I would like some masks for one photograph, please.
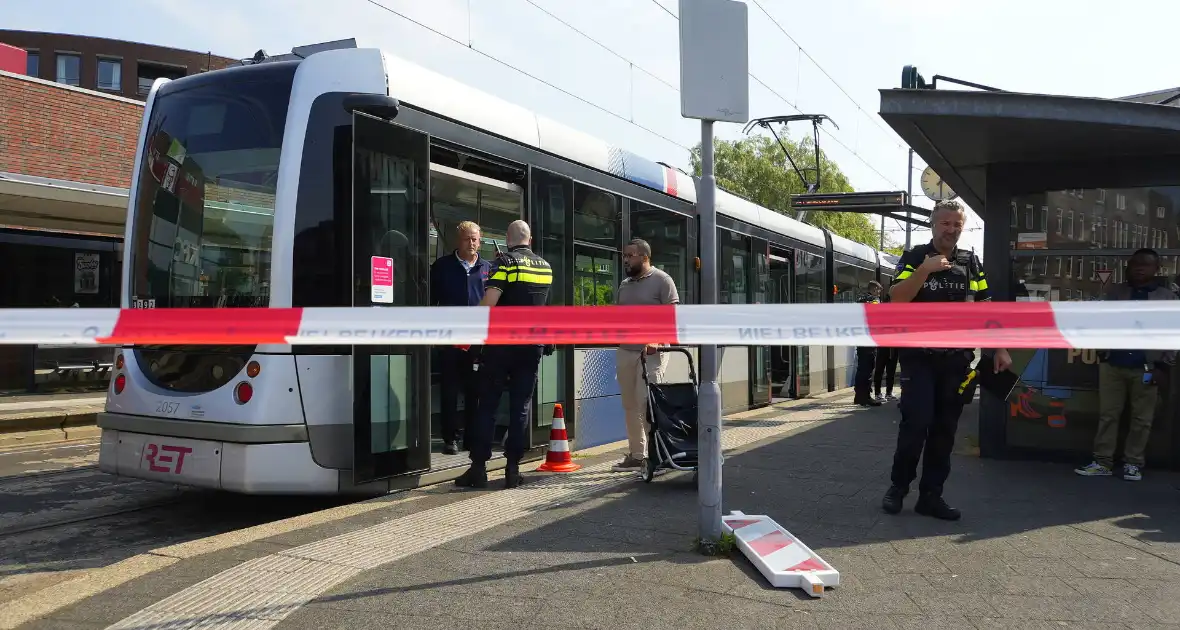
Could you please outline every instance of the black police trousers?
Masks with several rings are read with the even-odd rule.
[[[491,457],[495,426],[495,414],[506,389],[508,394],[508,427],[505,444],[505,455],[510,462],[519,462],[525,452],[528,411],[535,387],[542,351],[540,346],[528,345],[524,346],[486,346],[482,354],[479,374],[482,381],[480,390],[478,412],[474,427],[474,435],[467,439],[472,465],[484,465]]]
[[[856,365],[854,379],[855,400],[859,402],[870,399],[870,388],[876,361],[876,347],[856,347]]]
[[[917,475],[919,459],[923,461],[923,471],[919,486],[920,493],[941,497],[945,482],[950,472],[950,457],[953,449],[958,422],[964,407],[963,399],[957,389],[968,373],[971,359],[961,352],[949,354],[926,353],[922,350],[900,349],[899,354],[901,366],[901,399],[899,405],[902,417],[899,427],[891,477],[892,485],[907,489]]]
[[[440,347],[439,351],[440,367],[440,427],[442,440],[446,443],[457,441],[461,431],[465,440],[470,440],[478,410],[479,376],[483,373],[473,371],[473,360],[481,350],[476,347],[465,350],[453,347]],[[458,415],[458,402],[460,392],[463,396],[465,406],[462,418]]]
[[[880,396],[882,389],[882,381],[884,376],[886,388],[886,394],[892,394],[894,386],[898,356],[896,348],[877,347],[876,350],[876,359],[873,377],[873,387],[876,394]]]

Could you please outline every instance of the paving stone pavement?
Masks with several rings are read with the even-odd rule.
[[[1180,474],[1149,470],[1141,483],[1075,477],[1068,465],[956,458],[946,497],[966,513],[959,523],[942,523],[912,513],[912,495],[903,514],[888,517],[878,507],[886,482],[898,415],[895,406],[853,411],[846,401],[833,401],[850,409],[848,416],[789,437],[769,439],[752,450],[726,458],[724,508],[774,516],[842,572],[842,585],[815,601],[795,591],[771,589],[743,557],[705,559],[690,550],[696,533],[696,500],[690,476],[677,473],[623,487],[583,503],[550,510],[407,557],[347,581],[298,610],[277,627],[292,630],[362,625],[425,630],[436,628],[804,628],[949,628],[1038,630],[1053,628],[1151,629],[1180,628]]]
[[[911,497],[904,513],[891,517],[880,512],[898,417],[895,406],[860,410],[845,397],[750,415],[730,427],[797,427],[792,434],[773,436],[726,456],[725,508],[772,515],[842,571],[842,585],[815,601],[796,591],[771,589],[744,557],[705,558],[691,550],[696,533],[696,493],[689,474],[669,473],[646,485],[636,478],[555,508],[540,508],[515,519],[383,564],[375,561],[292,612],[268,622],[241,615],[131,624],[132,615],[179,592],[318,541],[390,524],[450,504],[487,504],[447,485],[423,489],[415,501],[398,500],[348,519],[279,534],[209,554],[193,556],[26,624],[21,629],[106,628],[119,621],[138,630],[205,627],[317,630],[342,627],[503,629],[534,628],[741,628],[762,629],[1021,628],[1180,629],[1180,474],[1148,470],[1142,483],[1080,478],[1060,464],[985,460],[957,454],[946,498],[965,510],[964,521],[946,524],[913,514]],[[291,594],[260,575],[252,590],[275,593],[273,604],[280,606]],[[594,469],[618,455],[578,460]],[[524,495],[503,493],[506,506]],[[419,540],[407,540],[406,547],[426,548]]]

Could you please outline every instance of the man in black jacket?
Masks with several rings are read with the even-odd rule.
[[[439,346],[438,353],[440,364],[440,420],[444,454],[457,454],[459,436],[462,431],[465,443],[471,434],[477,408],[478,388],[477,370],[479,347]],[[456,228],[456,250],[440,257],[431,265],[430,306],[478,306],[483,298],[485,286],[490,272],[490,263],[479,256],[481,233],[478,225],[470,221],[462,221]],[[457,408],[460,391],[464,399],[464,417],[460,426]]]
[[[871,396],[870,387],[876,362],[877,348],[869,346],[867,347],[857,347],[856,352],[857,361],[854,380],[854,404],[869,407],[881,406],[881,402]],[[868,293],[858,298],[857,303],[879,303],[883,285],[875,281],[870,281],[868,285]]]

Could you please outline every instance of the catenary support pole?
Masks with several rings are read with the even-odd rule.
[[[718,348],[714,344],[700,347],[701,381],[699,390],[698,457],[699,535],[702,541],[718,541],[721,535],[722,495],[721,406],[718,379]],[[715,195],[716,183],[714,173],[713,120],[701,120],[701,178],[697,205],[700,222],[700,247],[702,264],[701,283],[702,294],[700,300],[701,304],[718,304],[718,252]]]

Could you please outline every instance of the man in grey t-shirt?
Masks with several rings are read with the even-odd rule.
[[[657,352],[657,344],[639,345],[623,344],[616,351],[617,379],[620,387],[630,450],[622,461],[613,467],[613,471],[637,471],[642,469],[647,453],[646,417],[647,407],[647,390],[641,370],[641,354],[646,352],[647,378],[653,382],[661,382],[668,356]],[[633,239],[623,249],[623,267],[627,276],[620,285],[616,301],[618,305],[665,305],[678,303],[679,299],[675,283],[669,275],[651,265],[651,246],[643,239]]]

